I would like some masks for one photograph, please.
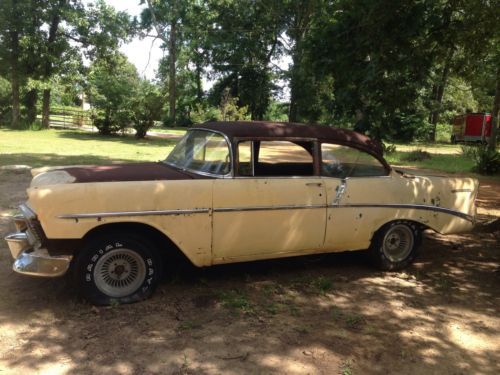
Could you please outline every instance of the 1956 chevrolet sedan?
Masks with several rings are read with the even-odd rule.
[[[50,277],[60,276],[71,270],[83,295],[94,304],[129,303],[149,297],[160,279],[166,253],[180,252],[198,267],[217,264],[320,253],[368,249],[376,265],[385,270],[395,270],[407,266],[415,258],[423,230],[430,229],[445,234],[469,231],[474,223],[478,181],[471,178],[452,178],[409,175],[391,168],[384,159],[380,144],[352,131],[322,126],[260,122],[223,122],[203,124],[189,130],[164,161],[149,163],[60,167],[42,171],[33,171],[33,179],[28,190],[29,201],[20,206],[21,215],[15,217],[16,232],[6,238],[14,260],[14,270],[23,274]]]

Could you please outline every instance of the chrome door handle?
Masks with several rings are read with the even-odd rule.
[[[306,186],[315,186],[319,187],[323,186],[323,183],[319,182],[309,182],[311,183],[306,183]]]

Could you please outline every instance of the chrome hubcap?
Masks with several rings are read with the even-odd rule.
[[[401,224],[391,227],[385,234],[382,246],[382,250],[384,254],[390,261],[394,262],[398,262],[402,261],[407,258],[411,251],[413,247],[414,241],[414,236],[412,230],[408,226]]]
[[[134,251],[124,248],[110,250],[98,260],[94,269],[94,278],[96,286],[100,291],[108,296],[117,298],[124,297],[133,293],[141,286],[145,279],[146,273],[146,266],[144,261],[141,256]]]

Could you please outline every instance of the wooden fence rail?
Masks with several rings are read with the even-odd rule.
[[[93,123],[89,111],[73,109],[61,108],[51,108],[49,122],[49,127],[62,128],[74,128],[93,127]],[[41,120],[41,115],[38,115],[37,118]]]

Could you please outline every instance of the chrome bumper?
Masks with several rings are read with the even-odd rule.
[[[30,243],[27,232],[17,232],[7,236],[5,239],[7,242],[12,256],[15,260],[13,266],[13,270],[19,273],[32,276],[51,277],[56,277],[64,275],[68,271],[72,257],[67,255],[61,256],[50,256],[47,250],[43,248],[34,249]]]

